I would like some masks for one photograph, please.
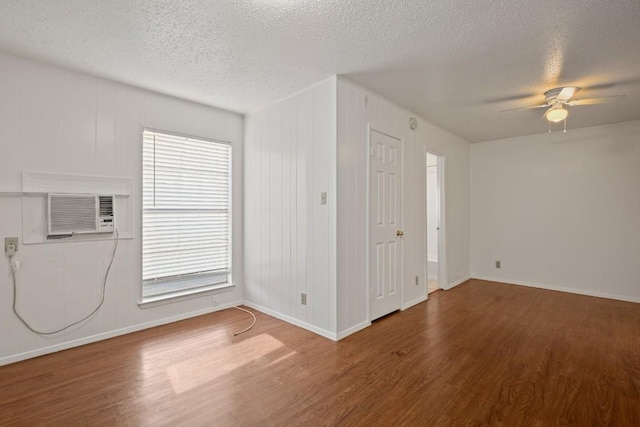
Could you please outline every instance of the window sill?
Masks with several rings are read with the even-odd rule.
[[[150,308],[182,301],[214,294],[230,291],[235,288],[235,285],[230,283],[222,283],[224,284],[219,284],[195,288],[157,296],[149,297],[146,298],[138,304],[141,309]]]

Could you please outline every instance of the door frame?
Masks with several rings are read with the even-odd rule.
[[[371,164],[372,143],[371,132],[374,131],[400,141],[400,196],[400,228],[404,229],[405,217],[404,201],[405,197],[405,138],[399,137],[380,129],[383,128],[374,125],[369,121],[366,127],[367,131],[366,164],[366,203],[365,207],[366,217],[366,260],[365,264],[366,272],[366,311],[367,321],[371,324],[371,305],[372,301],[370,268],[371,266],[371,249],[370,245],[371,239]],[[400,273],[400,305],[397,310],[403,310],[404,304],[404,279],[405,275],[404,262],[404,239],[400,239],[400,261],[399,265]]]
[[[425,186],[424,197],[425,203],[424,228],[425,256],[424,264],[425,266],[425,280],[428,280],[428,241],[426,184],[427,170],[427,152],[438,157],[438,174],[437,172],[438,184],[439,211],[440,229],[438,235],[438,284],[441,289],[449,289],[448,284],[446,250],[446,218],[445,213],[446,197],[445,174],[446,156],[435,150],[424,147],[423,154],[423,174]],[[425,290],[428,300],[428,294],[427,283],[425,283]]]

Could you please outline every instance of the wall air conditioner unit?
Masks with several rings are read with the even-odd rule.
[[[48,230],[48,236],[56,236],[97,233],[112,233],[115,227],[114,204],[114,195],[76,194],[48,194],[47,208]]]

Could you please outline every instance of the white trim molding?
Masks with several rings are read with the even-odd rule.
[[[417,298],[413,300],[403,304],[401,308],[402,311],[406,310],[416,305],[426,301],[428,300],[428,295],[424,295]]]
[[[626,296],[622,295],[593,291],[549,285],[525,281],[499,278],[476,276],[474,279],[489,281],[503,284],[507,284],[530,287],[548,290],[575,294],[587,296],[604,298],[635,303],[640,303],[640,298]]]
[[[338,335],[329,331],[325,330],[289,316],[284,315],[275,311],[251,302],[245,301],[244,304],[246,306],[254,309],[268,315],[291,324],[297,326],[334,341],[338,341]]]
[[[13,355],[6,357],[0,359],[0,366],[5,365],[72,348],[135,332],[183,320],[242,305],[243,301],[236,301],[207,308],[166,318],[156,320],[128,327],[110,331],[74,340]]]
[[[457,281],[450,283],[445,287],[442,289],[449,290],[471,279],[471,277],[465,277]]]
[[[121,196],[131,196],[133,193],[133,179],[129,178],[117,177],[63,174],[32,172],[22,172],[22,191],[36,193],[82,193],[111,194]]]
[[[360,331],[370,326],[372,322],[368,321],[366,321],[345,330],[337,334],[337,340],[340,340],[347,337],[348,336]]]

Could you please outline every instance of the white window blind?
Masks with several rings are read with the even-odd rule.
[[[198,287],[227,282],[230,269],[230,200],[231,178],[231,149],[230,144],[174,135],[144,129],[143,136],[143,297],[154,296]]]

